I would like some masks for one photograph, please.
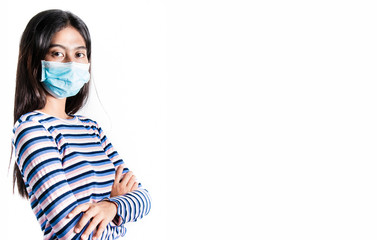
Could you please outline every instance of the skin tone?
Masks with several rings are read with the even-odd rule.
[[[52,39],[49,50],[45,57],[45,61],[66,62],[90,63],[88,62],[86,45],[84,39],[81,35],[75,28],[69,26],[54,34]],[[87,239],[92,232],[95,232],[92,239],[98,239],[106,227],[114,218],[117,212],[117,204],[109,201],[102,201],[95,203],[88,203],[77,206],[72,212],[67,215],[67,218],[72,218],[83,211],[84,213],[82,217],[76,226],[74,230],[77,234],[81,231],[89,221],[90,223],[81,236],[81,239]],[[131,171],[130,171],[123,175],[123,166],[119,166],[116,171],[115,178],[110,197],[122,195],[135,190],[139,187],[135,177]],[[64,119],[69,119],[71,118],[65,111],[66,98],[58,99],[47,93],[46,105],[41,109],[37,109],[37,110],[56,117]]]
[[[44,60],[48,61],[63,62],[68,62],[89,63],[87,56],[86,45],[84,40],[80,33],[76,29],[72,27],[66,27],[60,31],[55,34],[52,38],[49,51],[46,55]],[[46,100],[46,104],[44,108],[38,110],[46,113],[50,115],[65,119],[70,119],[69,115],[66,114],[65,110],[66,98],[58,99],[47,93]]]

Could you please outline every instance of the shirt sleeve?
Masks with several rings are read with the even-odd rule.
[[[71,189],[67,181],[65,173],[62,166],[62,159],[56,144],[50,132],[46,130],[44,126],[38,122],[31,120],[20,122],[14,130],[14,136],[12,139],[12,143],[15,153],[16,160],[29,194],[29,198],[34,195],[39,206],[51,225],[53,231],[58,239],[79,239],[85,228],[81,232],[77,234],[73,232],[74,227],[83,214],[81,213],[70,220],[66,216],[79,204]]]
[[[108,198],[103,199],[108,200],[117,204],[117,215],[113,222],[118,226],[125,223],[130,222],[135,222],[142,218],[150,212],[151,206],[151,198],[149,192],[139,182],[138,189],[120,196]],[[123,173],[130,171],[125,165],[123,160],[113,146],[102,129],[97,123],[97,128],[99,132],[101,143],[106,153],[109,158],[113,163],[116,168],[122,164],[124,168]]]

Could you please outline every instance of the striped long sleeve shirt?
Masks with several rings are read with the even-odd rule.
[[[139,184],[138,189],[121,196],[110,197],[111,190],[115,176],[115,171],[118,166],[123,165],[125,174],[129,170],[97,122],[80,115],[72,115],[72,119],[60,119],[38,111],[34,111],[22,115],[16,122],[13,129],[12,145],[15,155],[16,162],[21,172],[28,194],[31,207],[40,225],[44,235],[44,239],[79,239],[85,228],[77,235],[73,230],[83,213],[71,219],[66,216],[77,206],[84,203],[93,203],[103,200],[109,200],[117,203],[117,214],[113,221],[108,224],[100,239],[116,239],[125,235],[126,231],[125,223],[137,221],[149,213],[151,206],[151,199],[148,191]],[[89,239],[94,235],[90,234]]]

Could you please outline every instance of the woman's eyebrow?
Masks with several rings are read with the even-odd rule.
[[[74,49],[83,49],[87,50],[88,49],[84,46],[79,46]]]
[[[50,48],[55,47],[59,47],[65,50],[68,49],[64,46],[59,44],[52,44],[48,47]],[[80,49],[86,49],[84,50],[88,49],[84,46],[79,46],[75,48],[75,50]]]

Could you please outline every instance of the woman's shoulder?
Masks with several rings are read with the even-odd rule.
[[[14,124],[13,129],[12,143],[15,144],[24,136],[27,135],[30,137],[32,137],[36,136],[40,134],[44,134],[46,131],[45,127],[39,120],[38,114],[34,112],[29,112],[22,115],[18,118]]]
[[[79,114],[70,114],[74,118],[68,119],[60,119],[44,113],[37,111],[32,111],[21,115],[16,121],[13,126],[13,134],[12,141],[26,134],[30,136],[45,135],[49,135],[54,136],[61,131],[65,131],[68,129],[72,129],[77,132],[77,126],[83,126],[84,128],[80,129],[99,129],[98,123],[92,118],[85,115]]]
[[[37,111],[32,111],[22,115],[18,118],[14,124],[13,129],[13,134],[16,135],[26,129],[39,129],[43,131],[45,130],[49,132],[53,132],[55,128],[55,130],[59,131],[59,128],[66,129],[70,128],[74,129],[78,126],[82,126],[92,128],[99,129],[100,127],[97,122],[97,121],[92,118],[85,115],[79,114],[70,114],[74,118],[68,119],[60,119],[44,113]]]
[[[90,123],[96,125],[97,125],[97,121],[96,121],[92,118],[85,115],[77,114],[72,115],[76,117],[82,122],[85,123]]]
[[[25,125],[31,126],[32,125],[36,126],[34,125],[42,126],[48,129],[52,126],[63,124],[68,125],[81,125],[98,126],[97,121],[96,121],[92,118],[85,115],[79,114],[72,114],[70,115],[74,118],[68,119],[60,119],[42,112],[34,110],[35,111],[28,112],[22,115],[18,118],[14,124],[13,129],[13,134],[18,129],[23,127]]]
[[[40,116],[41,115],[36,112],[32,111],[21,115],[16,121],[14,124],[13,128],[13,132],[15,132],[16,129],[21,127],[25,125],[25,124],[32,125],[36,125],[34,124],[41,125],[40,120],[39,122]]]

